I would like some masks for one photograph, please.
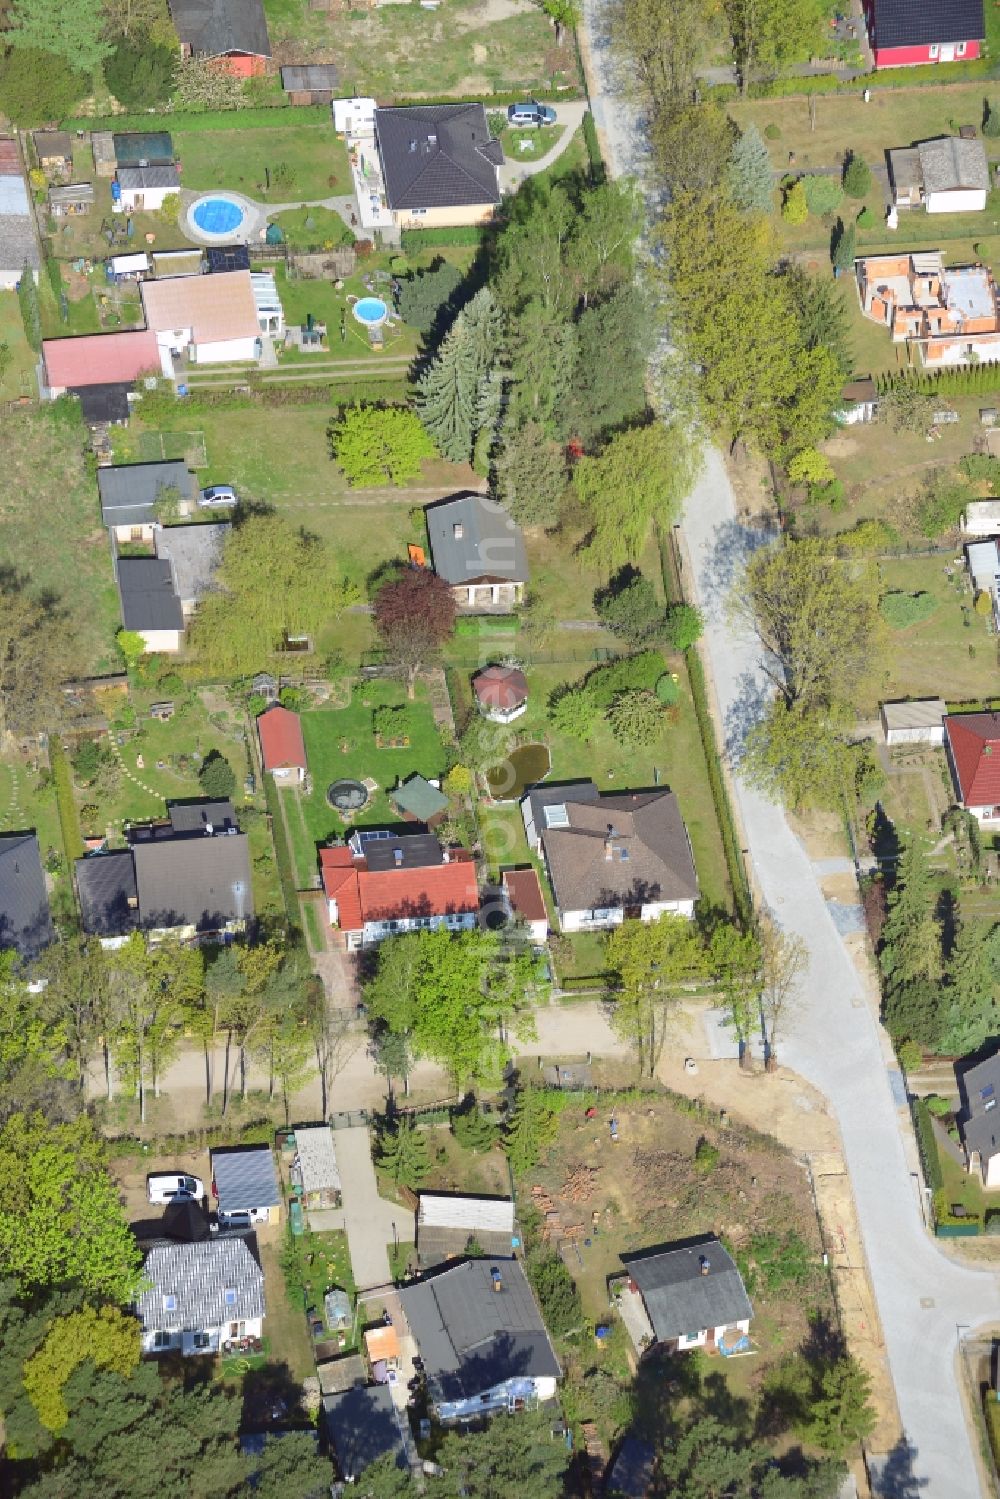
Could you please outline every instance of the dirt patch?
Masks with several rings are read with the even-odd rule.
[[[828,439],[821,446],[823,452],[830,457],[849,457],[858,451],[859,444],[855,438],[839,435]]]
[[[481,43],[473,44],[472,53],[472,61],[477,65],[484,65],[488,59],[488,48]]]
[[[120,1200],[130,1224],[137,1225],[159,1220],[163,1210],[161,1206],[148,1203],[147,1177],[154,1172],[182,1172],[199,1178],[205,1186],[206,1193],[210,1193],[211,1173],[210,1157],[207,1149],[160,1156],[151,1154],[138,1160],[132,1158],[111,1161],[111,1172],[121,1189]]]

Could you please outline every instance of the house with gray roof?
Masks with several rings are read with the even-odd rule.
[[[959,1070],[959,1086],[962,1103],[960,1123],[968,1170],[980,1172],[984,1187],[991,1190],[1000,1186],[1000,1050],[974,1065]]]
[[[928,213],[982,211],[985,207],[990,184],[988,163],[984,143],[979,138],[940,137],[887,152],[893,203],[898,208],[924,207]]]
[[[98,851],[75,860],[75,876],[83,932],[100,939],[103,948],[112,949],[120,947],[139,926],[138,898],[132,849]]]
[[[201,798],[200,799],[178,800],[167,803],[167,810],[171,828],[175,835],[194,834],[209,836],[219,833],[239,833],[235,811],[229,799],[214,800]]]
[[[484,495],[469,492],[427,507],[425,514],[430,548],[435,571],[451,586],[458,608],[467,612],[510,612],[521,599],[529,574],[523,533],[501,504]]]
[[[166,197],[180,193],[181,181],[176,164],[163,165],[124,167],[119,165],[116,177],[119,203],[125,211],[155,211],[161,209]]]
[[[655,1346],[671,1353],[701,1347],[730,1353],[746,1345],[753,1310],[741,1276],[731,1256],[716,1237],[710,1234],[621,1257],[627,1275],[613,1284],[616,1303],[635,1346],[640,1354]]]
[[[494,1259],[470,1259],[402,1289],[398,1298],[424,1367],[430,1402],[440,1422],[460,1422],[503,1411],[512,1412],[554,1397],[562,1370],[520,1261],[501,1257]]]
[[[407,1418],[397,1410],[389,1386],[384,1385],[360,1385],[335,1393],[324,1395],[322,1400],[323,1420],[329,1441],[335,1452],[341,1479],[348,1483],[353,1482],[373,1463],[384,1457],[393,1457],[398,1468],[408,1468],[407,1449],[401,1425]]]
[[[267,1145],[216,1149],[211,1150],[212,1180],[212,1195],[216,1199],[220,1226],[247,1218],[251,1223],[280,1222],[282,1199],[273,1154]]]
[[[149,1354],[179,1353],[183,1355],[218,1354],[229,1343],[247,1337],[261,1338],[265,1313],[264,1275],[255,1254],[256,1242],[252,1236],[224,1235],[197,1242],[162,1242],[151,1245],[144,1260],[144,1277],[149,1284],[136,1301],[136,1312],[142,1325],[142,1352]]]
[[[262,0],[169,0],[170,15],[181,44],[182,56],[223,59],[228,70],[236,76],[245,78],[263,73],[266,59],[272,56]]]
[[[123,627],[142,636],[146,651],[172,653],[180,651],[184,627],[184,618],[180,600],[175,590],[172,569],[169,560],[143,557],[118,558],[116,569]]]
[[[0,950],[15,949],[22,959],[29,961],[37,957],[54,939],[48,897],[37,835],[33,831],[0,835]]]
[[[158,505],[166,500],[178,499],[178,512],[181,516],[193,513],[197,499],[197,479],[181,460],[99,467],[97,474],[103,521],[118,543],[152,542]]]
[[[630,917],[650,922],[667,913],[691,919],[700,893],[689,837],[674,793],[664,789],[600,794],[593,781],[537,785],[527,792],[520,803],[529,849],[544,860],[562,932],[610,928]]]
[[[399,228],[474,225],[491,219],[500,201],[499,169],[504,160],[502,145],[491,136],[483,103],[451,103],[374,109],[375,138],[381,164],[385,201]]]
[[[199,601],[214,588],[214,576],[221,562],[224,543],[230,531],[229,522],[209,524],[204,523],[185,526],[158,527],[154,534],[154,549],[157,558],[169,561],[172,570],[174,586],[185,619],[189,618]]]
[[[0,289],[9,290],[14,289],[26,267],[37,283],[41,261],[41,254],[35,218],[26,183],[21,171],[16,144],[12,142],[14,159],[9,159],[6,152],[0,163]]]

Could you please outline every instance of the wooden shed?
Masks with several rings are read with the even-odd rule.
[[[90,213],[95,203],[95,188],[90,182],[63,186],[54,186],[49,188],[48,199],[50,210],[54,217],[77,216]]]
[[[40,131],[34,131],[33,140],[39,166],[47,173],[71,175],[73,166],[72,138],[69,133],[64,131]]]
[[[288,96],[291,105],[327,104],[331,103],[338,85],[338,70],[333,64],[316,64],[304,66],[285,66],[280,69],[282,87]]]
[[[91,142],[96,172],[99,177],[112,178],[117,170],[117,162],[114,145],[114,138],[111,131],[94,131],[91,137]]]

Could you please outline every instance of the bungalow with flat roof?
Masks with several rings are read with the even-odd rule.
[[[175,164],[160,165],[122,166],[119,161],[115,182],[112,187],[113,207],[117,212],[150,212],[162,209],[166,197],[179,194],[181,186],[180,174]]]
[[[168,559],[127,557],[117,559],[116,569],[123,628],[141,635],[146,652],[175,653],[180,650],[184,631],[184,619],[180,601],[175,589],[172,569]]]
[[[250,364],[260,358],[260,327],[250,271],[239,271],[216,276],[182,277],[142,282],[141,293],[147,326],[154,337],[163,375],[172,379],[184,360],[193,364],[229,363]]]
[[[170,14],[181,45],[181,56],[218,60],[218,64],[236,77],[249,78],[263,74],[271,52],[267,26],[262,0],[169,0]]]
[[[23,960],[32,961],[55,939],[37,835],[32,831],[0,835],[0,950],[14,949]]]
[[[504,160],[502,145],[492,137],[483,103],[453,103],[378,108],[374,112],[374,127],[385,204],[399,229],[475,225],[493,217],[500,200],[499,169]]]
[[[708,1234],[671,1245],[621,1256],[627,1275],[613,1287],[626,1327],[639,1354],[655,1347],[672,1353],[701,1347],[728,1352],[745,1345],[753,1312],[742,1278],[730,1254],[714,1235]]]
[[[1000,499],[969,501],[962,515],[960,523],[963,534],[975,538],[993,538],[1000,537]]]
[[[477,924],[479,912],[479,892],[473,855],[467,849],[445,849],[432,834],[397,834],[381,829],[356,829],[346,845],[320,849],[320,862],[330,924],[341,932],[345,947],[351,951],[377,944],[387,936],[425,929],[470,930]]]
[[[65,337],[42,340],[42,355],[46,389],[45,393],[54,398],[71,391],[75,393],[87,387],[113,384],[131,387],[143,376],[160,376],[160,360],[156,336],[149,329]]]
[[[628,917],[650,922],[667,913],[691,919],[700,893],[689,837],[674,793],[663,789],[600,795],[593,781],[536,786],[522,798],[521,809],[529,848],[545,861],[562,932],[615,927]]]
[[[216,1200],[220,1225],[226,1225],[228,1221],[248,1219],[252,1223],[277,1223],[281,1221],[282,1198],[273,1153],[268,1145],[212,1149],[210,1154],[212,1173],[212,1195]]]
[[[562,1371],[521,1263],[514,1258],[470,1259],[400,1290],[398,1300],[423,1364],[431,1408],[441,1423],[462,1422],[502,1412],[513,1413],[554,1398]]]
[[[522,597],[529,573],[523,533],[501,504],[485,495],[469,492],[431,505],[424,511],[434,569],[450,585],[458,607],[467,612],[511,612]]]
[[[143,1267],[146,1286],[137,1299],[136,1312],[142,1327],[142,1351],[148,1354],[215,1355],[231,1343],[246,1337],[261,1338],[266,1307],[263,1272],[255,1255],[256,1241],[236,1235],[215,1237],[194,1243],[157,1243],[148,1249]]]
[[[198,488],[195,476],[180,459],[158,462],[118,465],[99,468],[97,474],[103,521],[119,543],[153,542],[158,507],[164,499],[172,499],[176,493],[180,515],[193,514],[197,503]]]

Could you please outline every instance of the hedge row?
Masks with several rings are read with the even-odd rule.
[[[401,232],[401,247],[404,253],[417,253],[424,249],[436,246],[477,246],[482,242],[485,232],[485,225],[460,227],[429,229],[406,229]]]
[[[943,1177],[932,1122],[932,1116],[924,1099],[915,1097],[912,1101],[912,1113],[915,1135],[924,1175],[925,1182],[935,1193],[943,1188]]]
[[[70,764],[59,740],[53,737],[49,742],[49,759],[55,787],[58,812],[63,841],[67,858],[71,861],[83,856],[84,846],[73,790]]]
[[[780,78],[754,83],[748,87],[747,96],[752,99],[761,99],[830,94],[860,94],[865,89],[894,89],[922,87],[1000,76],[1000,67],[992,59],[982,58],[971,60],[937,64],[926,70],[927,76],[916,76],[913,69],[896,69],[857,75],[849,79],[840,73],[821,74]],[[736,84],[718,84],[704,90],[710,97],[721,103],[732,102],[744,97]]]
[[[312,125],[317,127],[330,124],[330,107],[321,105],[290,106],[283,96],[276,96],[274,104],[252,108],[216,111],[172,113],[164,110],[159,112],[166,118],[170,133],[266,126],[285,128],[296,125]],[[79,117],[63,121],[63,129],[74,131],[150,131],[154,122],[149,114],[128,115],[123,114],[100,118]]]
[[[461,95],[417,96],[395,95],[381,102],[394,107],[483,103],[487,110],[521,102],[534,96],[533,88],[527,88],[517,91],[507,91]],[[555,103],[576,101],[586,97],[583,88],[572,86],[558,89]]]
[[[329,404],[334,408],[361,402],[393,404],[407,404],[411,390],[404,379],[389,376],[383,379],[374,378],[363,381],[334,381],[324,384],[271,382],[253,388],[248,392],[233,389],[195,388],[186,396],[177,398],[187,411],[248,409],[256,405],[271,407]]]
[[[169,1156],[178,1155],[215,1146],[238,1144],[275,1144],[275,1125],[270,1119],[259,1119],[237,1127],[231,1120],[214,1128],[206,1127],[181,1134],[158,1136],[144,1141],[134,1136],[126,1135],[108,1138],[106,1142],[108,1156],[112,1159],[140,1158],[149,1154]]]
[[[300,928],[298,899],[280,804],[280,795],[270,774],[263,773],[265,801],[272,825],[271,832],[280,884],[287,917],[292,930],[297,933]]]
[[[883,393],[894,389],[907,388],[918,394],[929,396],[964,395],[970,394],[983,395],[1000,392],[1000,362],[994,361],[963,368],[956,368],[932,372],[908,371],[896,373],[884,373],[876,378],[877,388]]]
[[[583,120],[583,137],[589,160],[591,177],[592,182],[596,185],[604,181],[606,174],[606,170],[597,134],[595,122],[592,114],[589,109],[585,114]]]

